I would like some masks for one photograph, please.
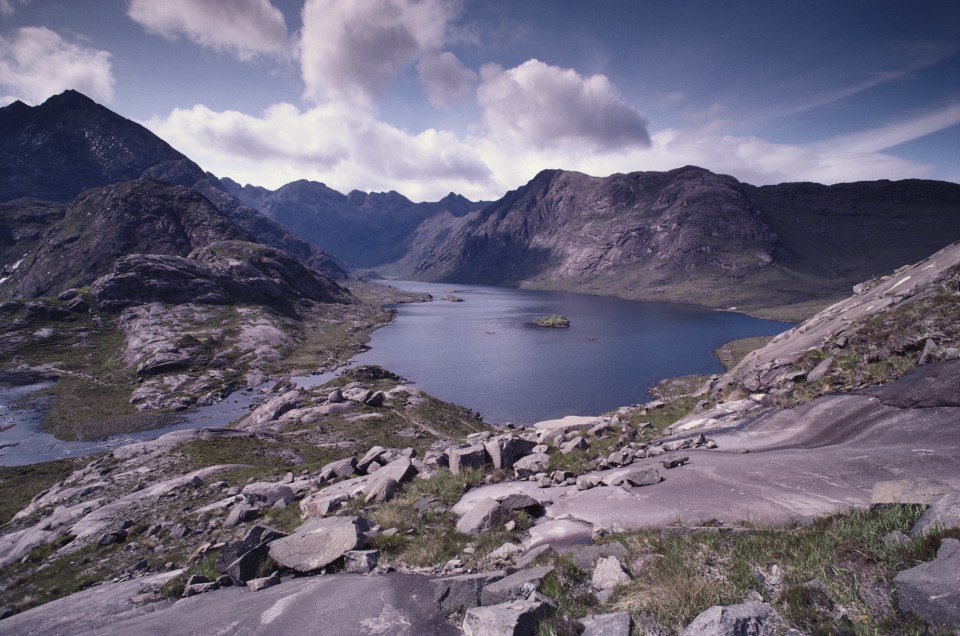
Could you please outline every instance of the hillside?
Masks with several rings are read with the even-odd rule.
[[[415,247],[389,271],[420,280],[520,286],[618,295],[631,298],[687,302],[752,311],[843,297],[854,283],[924,257],[960,236],[960,185],[933,181],[871,182],[825,186],[813,184],[787,184],[759,188],[699,168],[687,167],[667,172],[642,172],[598,178],[572,172],[547,171],[479,212],[457,220],[440,218],[423,223],[416,236],[431,248]]]

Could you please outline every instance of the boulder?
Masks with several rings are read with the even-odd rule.
[[[534,636],[537,632],[538,626],[541,621],[548,617],[552,609],[548,604],[538,601],[520,600],[493,606],[472,608],[467,610],[462,626],[464,636]]]
[[[618,586],[628,584],[632,579],[623,568],[619,560],[616,556],[612,556],[603,557],[598,560],[592,575],[592,586],[597,590],[612,590]]]
[[[278,585],[282,582],[281,578],[274,572],[271,576],[248,580],[246,584],[249,589],[254,592],[260,591],[264,589]]]
[[[481,605],[486,606],[496,605],[518,599],[526,598],[531,592],[538,589],[543,578],[553,570],[551,566],[526,569],[518,571],[497,581],[486,585],[481,592]]]
[[[369,504],[386,502],[392,499],[399,490],[400,486],[399,482],[391,478],[379,478],[379,470],[377,478],[371,481],[365,489],[365,503]]]
[[[579,620],[583,629],[581,636],[630,636],[631,622],[630,614],[627,612],[617,612],[615,613],[596,615],[589,615]]]
[[[362,474],[367,473],[371,464],[378,462],[388,449],[381,446],[374,446],[368,450],[366,454],[356,463],[356,471]]]
[[[224,545],[219,554],[215,566],[216,570],[229,576],[235,584],[241,585],[255,576],[268,556],[270,543],[287,535],[265,525],[257,524],[248,531],[242,540],[228,543]]]
[[[953,528],[960,528],[960,491],[942,497],[932,504],[915,523],[910,532],[912,537],[922,536],[938,528],[946,529]]]
[[[320,480],[328,481],[337,478],[343,478],[353,476],[357,470],[357,460],[353,457],[349,457],[344,459],[332,462],[327,464],[322,467],[319,476]]]
[[[258,509],[250,506],[244,503],[238,503],[233,507],[223,523],[223,528],[230,528],[249,521],[256,519],[259,513]]]
[[[526,440],[514,435],[502,435],[488,441],[483,445],[495,469],[503,469],[512,467],[517,460],[531,453],[536,445],[533,441]]]
[[[522,478],[528,477],[544,471],[549,463],[550,457],[545,453],[533,453],[522,458],[514,463],[513,468],[517,477]]]
[[[544,509],[543,504],[539,501],[523,493],[513,493],[499,499],[500,506],[504,509],[513,511],[518,510],[523,510],[527,511],[534,516],[542,516]]]
[[[630,486],[639,487],[656,484],[663,480],[657,468],[647,467],[617,471],[603,478],[603,483],[610,486]]]
[[[700,614],[681,632],[679,636],[737,636],[741,635],[758,636],[775,636],[781,632],[783,623],[772,607],[761,602],[753,601],[741,604],[726,606],[713,606]]]
[[[377,565],[379,558],[379,550],[352,550],[345,553],[344,558],[344,568],[347,573],[366,574],[372,571]]]
[[[464,447],[456,447],[448,449],[447,452],[450,473],[457,474],[462,470],[469,468],[477,468],[483,466],[487,461],[486,449],[481,445],[471,445]]]
[[[579,450],[583,450],[588,448],[589,444],[583,436],[578,435],[572,439],[559,445],[559,449],[562,454],[569,454]]]
[[[806,379],[807,382],[818,382],[824,378],[834,361],[834,357],[830,356],[819,363],[807,374]]]
[[[870,504],[934,504],[943,497],[952,493],[954,489],[944,482],[922,478],[907,479],[878,482],[874,484],[871,494]]]
[[[275,420],[288,411],[298,406],[304,396],[300,389],[294,389],[273,398],[258,407],[246,418],[237,425],[240,429],[258,429]]]
[[[285,567],[301,572],[312,572],[325,567],[343,557],[346,552],[362,548],[366,539],[364,534],[370,530],[370,523],[362,517],[328,517],[317,519],[311,519],[302,525],[292,534],[271,543],[269,553],[274,560]]]
[[[915,615],[937,626],[945,626],[951,629],[960,629],[960,541],[950,538],[943,540],[934,561],[921,564],[897,574],[893,581],[901,611]]]
[[[366,405],[373,407],[379,407],[383,405],[386,399],[385,394],[381,391],[375,392],[362,402]]]
[[[483,499],[472,506],[458,521],[456,525],[456,530],[464,534],[475,535],[489,529],[497,516],[501,514],[503,510],[500,503],[493,499]]]
[[[303,517],[308,519],[324,517],[350,500],[350,495],[344,492],[328,492],[322,491],[304,498],[300,503],[300,509]]]
[[[273,506],[278,500],[282,500],[286,503],[292,502],[296,496],[288,484],[273,482],[255,482],[245,486],[241,492],[252,502],[262,503],[266,506]]]
[[[438,578],[431,581],[434,591],[434,598],[446,614],[462,612],[470,608],[479,607],[481,603],[481,593],[484,587],[502,579],[506,574],[501,571],[475,573]]]

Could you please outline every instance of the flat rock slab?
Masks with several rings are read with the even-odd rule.
[[[681,632],[679,636],[725,636],[743,634],[753,636],[775,636],[783,631],[783,622],[771,607],[761,602],[754,601],[730,606],[713,606],[700,614]]]
[[[899,606],[902,611],[916,615],[936,625],[943,625],[953,628],[960,628],[960,541],[953,539],[944,539],[935,560],[901,572],[893,580]]]
[[[463,624],[463,632],[465,636],[535,636],[540,621],[547,617],[548,607],[545,603],[522,600],[488,607],[473,608],[467,611]]]
[[[369,530],[369,524],[365,519],[357,517],[330,517],[318,519],[312,519],[301,525],[293,534],[272,542],[269,551],[270,557],[283,566],[301,572],[311,572],[323,568],[344,556],[346,552],[363,547],[365,540],[363,533]]]
[[[529,528],[529,539],[524,543],[524,548],[528,550],[543,545],[550,544],[555,550],[563,547],[591,543],[593,534],[593,525],[572,519],[550,519]]]
[[[496,605],[519,599],[525,598],[533,591],[539,588],[541,580],[555,568],[551,566],[521,570],[488,584],[483,589],[481,593],[481,606],[488,606]]]
[[[430,582],[434,590],[434,598],[444,612],[449,613],[462,612],[473,607],[479,607],[481,603],[481,591],[488,585],[503,579],[507,574],[503,571],[498,571],[467,574],[434,579]]]
[[[580,636],[630,636],[631,620],[630,616],[628,612],[618,612],[614,613],[599,615],[589,615],[579,621],[584,629]]]
[[[127,599],[138,591],[146,579],[103,585],[66,597],[4,620],[2,626],[5,633],[71,636],[80,633],[101,636],[157,636],[169,634],[229,634],[239,636],[272,636],[278,634],[310,634],[322,632],[326,636],[390,635],[407,636],[433,635],[443,636],[459,634],[459,630],[446,622],[433,597],[428,577],[405,574],[366,576],[339,574],[329,576],[292,579],[255,593],[244,587],[224,588],[212,593],[180,600],[172,604],[165,602],[135,608]]]

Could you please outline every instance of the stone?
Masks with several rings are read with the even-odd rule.
[[[589,490],[602,484],[602,481],[600,477],[596,475],[582,475],[577,477],[576,482],[576,487],[578,491]]]
[[[340,403],[344,401],[344,397],[340,389],[337,388],[328,393],[327,397],[327,401],[333,404]]]
[[[526,568],[531,565],[543,554],[552,551],[551,544],[545,543],[537,546],[525,552],[520,556],[515,558],[514,561],[515,565],[519,568]]]
[[[496,437],[484,443],[484,447],[495,469],[511,468],[517,460],[531,453],[536,446],[535,442],[512,435]]]
[[[634,461],[634,454],[628,450],[619,450],[611,453],[606,459],[607,463],[613,466],[626,466],[630,464]]]
[[[285,567],[301,572],[312,572],[325,567],[343,557],[346,552],[364,547],[365,539],[364,533],[370,530],[370,523],[362,517],[345,516],[312,519],[303,524],[292,534],[271,543],[269,553],[274,560]]]
[[[533,591],[537,590],[543,578],[553,570],[553,566],[546,566],[521,570],[485,586],[481,593],[481,605],[486,606],[496,605],[518,599],[525,598]]]
[[[589,615],[579,620],[583,630],[580,636],[630,636],[631,622],[630,614],[627,612],[615,612],[615,613],[596,615]]]
[[[937,626],[945,626],[951,629],[960,629],[960,540],[948,538],[943,540],[934,561],[928,562],[898,573],[893,581],[900,610],[917,616]]]
[[[361,387],[354,387],[350,388],[346,388],[342,390],[342,394],[345,399],[360,404],[362,404],[372,397],[374,391]]]
[[[434,598],[444,612],[449,614],[462,612],[468,609],[481,606],[481,591],[488,585],[504,578],[506,572],[500,571],[473,574],[465,574],[434,579],[430,582],[434,590]]]
[[[700,614],[681,632],[679,636],[737,636],[741,635],[758,636],[775,636],[781,631],[782,621],[771,607],[761,602],[752,601],[741,604],[724,606],[713,606]]]
[[[380,478],[378,477],[370,482],[365,490],[365,503],[369,504],[386,502],[392,499],[399,490],[400,486],[399,482],[391,478]]]
[[[521,510],[527,511],[534,516],[541,516],[544,510],[541,502],[523,493],[512,493],[498,500],[503,509],[512,511]]]
[[[237,425],[240,429],[253,429],[262,428],[267,424],[276,420],[285,413],[299,405],[303,398],[303,393],[299,388],[284,393],[269,400],[257,408],[246,418]]]
[[[456,530],[464,534],[475,535],[489,529],[496,519],[503,511],[500,503],[493,499],[485,499],[478,502],[463,515],[458,521],[456,525]]]
[[[241,491],[249,501],[254,502],[262,503],[267,506],[271,506],[279,500],[289,503],[294,500],[295,495],[290,486],[283,483],[269,482],[257,482],[246,485]]]
[[[332,512],[350,500],[350,495],[343,492],[337,492],[331,493],[322,491],[306,497],[301,501],[299,505],[302,515],[306,518],[319,518],[324,517]]]
[[[352,550],[344,553],[344,570],[349,573],[362,574],[370,573],[377,565],[379,558],[379,550]]]
[[[213,591],[219,589],[219,585],[215,582],[211,582],[205,582],[190,584],[188,583],[185,587],[182,596],[184,597],[188,597]]]
[[[242,540],[226,543],[221,549],[215,565],[216,570],[230,576],[234,583],[241,585],[256,575],[261,565],[266,559],[269,553],[269,544],[273,541],[287,535],[266,525],[257,524],[250,528]]]
[[[524,478],[532,476],[545,470],[551,458],[545,453],[533,453],[522,458],[514,463],[513,468],[517,477]]]
[[[911,529],[910,534],[914,538],[928,534],[938,528],[945,529],[960,528],[960,491],[940,498],[931,505],[915,523]]]
[[[508,559],[521,551],[522,549],[519,545],[507,542],[498,548],[492,551],[488,556],[488,558],[493,560]]]
[[[872,490],[870,501],[871,505],[878,504],[933,504],[943,497],[952,493],[954,489],[947,484],[939,481],[921,478],[885,481],[875,483]]]
[[[356,463],[356,472],[363,474],[367,473],[370,465],[377,461],[386,453],[387,449],[381,446],[374,446],[368,450],[366,454]]]
[[[586,571],[592,570],[600,559],[613,556],[619,559],[624,559],[628,557],[628,553],[624,545],[618,541],[612,541],[605,543],[594,543],[578,546],[568,555],[575,565]]]
[[[540,622],[549,616],[550,606],[541,602],[520,600],[488,607],[476,607],[467,610],[462,626],[464,636],[535,636]]]
[[[464,447],[455,447],[447,450],[450,473],[457,474],[466,468],[477,468],[483,466],[487,460],[486,449],[481,445],[472,445]]]
[[[97,545],[104,546],[122,542],[126,539],[127,533],[125,530],[119,529],[104,534],[97,540]]]
[[[328,481],[337,478],[345,478],[353,476],[357,471],[357,461],[353,456],[326,464],[321,468],[319,476],[320,480]]]
[[[559,445],[559,449],[562,454],[568,454],[589,448],[589,444],[583,436],[578,435],[572,439]]]
[[[228,528],[236,526],[242,523],[256,519],[258,515],[258,510],[244,503],[238,503],[233,507],[223,523],[223,528]]]
[[[246,584],[251,591],[256,592],[278,585],[282,582],[281,578],[274,572],[271,576],[248,580]]]
[[[614,589],[615,587],[629,583],[632,579],[623,568],[619,560],[616,556],[612,556],[603,557],[598,560],[593,572],[591,582],[593,587],[598,590],[603,590]]]
[[[818,382],[824,378],[834,361],[834,356],[829,356],[816,365],[806,376],[806,381],[811,383],[814,382]]]
[[[663,480],[659,472],[656,468],[646,467],[617,471],[603,478],[603,483],[609,486],[628,486],[641,487],[658,483]]]
[[[682,466],[689,463],[690,459],[687,455],[683,457],[675,458],[661,461],[661,465],[666,469],[671,469]]]
[[[363,403],[368,406],[375,407],[379,407],[383,405],[386,399],[385,394],[381,391],[377,391],[364,400]]]

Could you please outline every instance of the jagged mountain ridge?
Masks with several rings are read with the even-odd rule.
[[[921,258],[960,237],[960,185],[931,181],[869,182],[837,185],[797,184],[757,187],[689,165],[669,172],[640,172],[599,177],[558,170],[544,171],[524,186],[478,212],[458,219],[427,220],[416,232],[422,248],[411,251],[390,270],[395,275],[424,280],[533,287],[697,303],[717,307],[764,308],[845,295],[852,284]]]
[[[215,176],[206,173],[195,163],[144,127],[113,112],[73,89],[52,97],[39,106],[31,107],[18,101],[0,109],[0,201],[7,202],[26,197],[66,204],[88,189],[136,179],[155,178],[171,184],[194,188],[259,241],[285,251],[316,269],[336,278],[345,278],[346,269],[325,253],[231,196]]]
[[[274,190],[248,185],[243,186],[225,177],[221,183],[233,195],[294,232],[306,240],[355,267],[364,268],[379,267],[402,258],[415,245],[414,236],[418,227],[428,219],[448,215],[458,218],[483,207],[486,202],[473,202],[460,195],[451,193],[439,201],[416,203],[396,192],[368,193],[355,190],[345,195],[321,183],[304,180],[295,181]]]

